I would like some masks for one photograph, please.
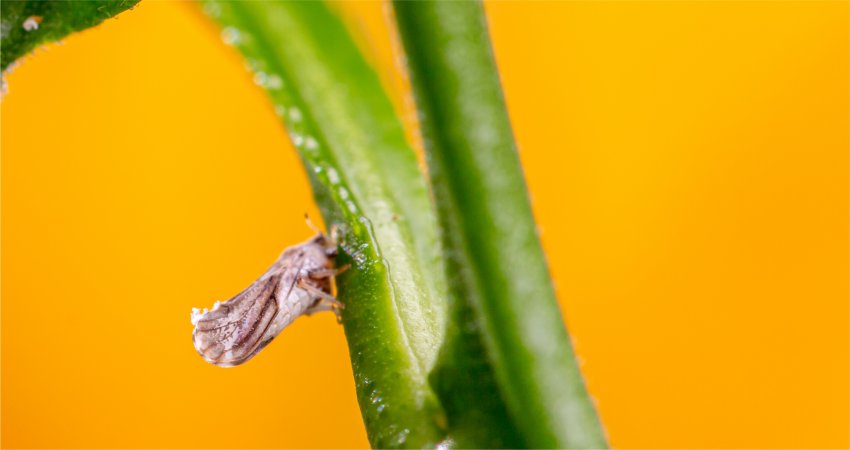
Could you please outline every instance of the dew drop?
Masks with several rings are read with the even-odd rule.
[[[390,441],[390,447],[400,447],[404,445],[407,437],[410,431],[409,429],[403,429],[396,434]]]
[[[318,142],[313,137],[309,136],[305,139],[305,147],[309,150],[314,150],[318,148]]]
[[[282,88],[283,83],[282,79],[276,74],[273,74],[267,77],[266,86],[268,89],[275,90]]]
[[[289,115],[290,119],[294,122],[299,122],[301,121],[303,117],[301,112],[298,108],[293,106],[289,110]]]
[[[334,185],[339,184],[340,180],[339,176],[337,172],[334,168],[329,168],[328,171],[328,177],[330,182]]]
[[[42,17],[38,16],[28,16],[22,25],[23,29],[28,32],[38,30],[39,24],[42,20]]]
[[[223,28],[221,33],[221,37],[224,43],[228,45],[235,45],[239,43],[240,38],[240,34],[239,30],[231,26]]]
[[[302,135],[296,132],[290,132],[290,138],[294,146],[299,147],[299,148],[303,145],[304,141],[304,139]]]
[[[268,82],[268,77],[264,72],[260,71],[257,71],[253,77],[253,81],[257,86],[262,87],[266,87]]]
[[[455,443],[453,439],[449,438],[447,438],[442,441],[439,442],[436,446],[436,450],[448,450],[454,447]]]

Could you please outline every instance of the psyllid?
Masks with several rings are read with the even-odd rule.
[[[194,326],[193,340],[196,350],[207,362],[223,367],[232,367],[243,363],[252,358],[299,316],[322,311],[333,311],[338,317],[343,306],[332,294],[334,276],[344,270],[335,268],[334,259],[337,253],[337,246],[334,231],[330,237],[318,231],[315,236],[304,242],[286,249],[272,266],[258,279],[245,290],[225,302],[216,302],[211,310],[194,308],[191,315],[191,321]]]

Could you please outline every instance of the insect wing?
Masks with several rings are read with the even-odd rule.
[[[228,367],[238,365],[250,359],[275,337],[268,332],[279,311],[278,298],[283,271],[276,264],[262,277],[241,293],[223,303],[218,303],[212,310],[198,317],[193,335],[194,344],[196,349],[206,361],[219,366]]]

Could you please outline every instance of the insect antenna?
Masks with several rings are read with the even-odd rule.
[[[307,212],[306,214],[306,211],[304,215],[306,223],[308,227],[318,234],[323,234],[323,233],[313,222],[310,218]]]

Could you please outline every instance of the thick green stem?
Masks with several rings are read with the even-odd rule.
[[[444,437],[442,411],[426,379],[443,341],[446,314],[445,287],[436,223],[424,180],[399,122],[374,70],[367,64],[338,17],[323,2],[257,1],[206,1],[205,10],[223,25],[223,38],[244,53],[257,83],[267,90],[310,175],[314,193],[327,224],[340,225],[343,241],[339,264],[351,264],[351,268],[337,277],[339,299],[346,305],[343,318],[362,414],[373,447],[411,447],[434,446]]]
[[[409,1],[396,0],[394,8],[416,94],[449,273],[449,287],[453,309],[449,340],[432,379],[448,414],[450,432],[460,445],[597,448],[606,446],[604,435],[571,350],[536,230],[491,48],[483,8],[479,2]],[[486,434],[474,428],[483,423],[502,426]],[[457,377],[472,370],[479,374],[466,380]],[[466,395],[463,404],[455,399],[458,391]]]

